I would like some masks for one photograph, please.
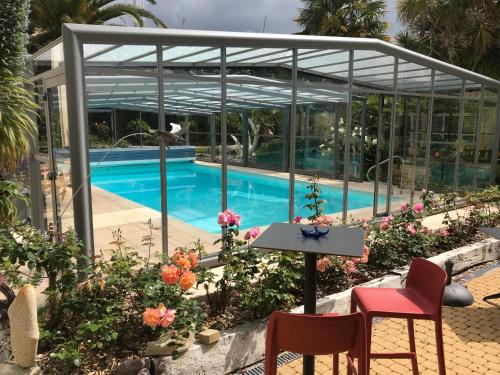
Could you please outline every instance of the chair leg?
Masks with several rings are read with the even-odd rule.
[[[435,328],[436,344],[438,360],[439,375],[446,375],[446,371],[444,351],[444,345],[442,327],[442,322],[440,317],[439,319],[435,321]]]
[[[339,355],[338,353],[334,353],[333,356],[333,375],[339,375]]]
[[[367,347],[367,356],[366,371],[366,375],[370,375],[370,368],[371,352],[371,348],[372,328],[373,318],[371,315],[367,315],[366,318],[366,327]]]
[[[350,313],[352,313],[356,312],[357,308],[357,306],[354,300],[351,295],[350,308]],[[353,371],[350,365],[349,366],[349,361],[347,361],[347,375],[353,375]],[[354,358],[350,352],[349,351],[348,355],[351,355],[351,359],[352,358]]]
[[[354,300],[351,295],[350,308],[350,312],[351,314],[355,312],[356,312],[357,306]]]
[[[408,331],[409,340],[410,348],[410,352],[415,354],[414,355],[411,359],[412,369],[413,375],[417,375],[419,374],[416,353],[415,337],[414,330],[414,323],[413,319],[407,319]]]

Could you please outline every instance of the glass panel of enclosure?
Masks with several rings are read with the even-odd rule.
[[[95,250],[111,248],[109,243],[121,235],[127,240],[128,244],[142,252],[148,249],[142,245],[142,238],[147,232],[147,223],[150,219],[153,226],[161,227],[161,197],[158,135],[154,132],[158,127],[158,79],[156,57],[156,46],[148,45],[139,46],[93,45],[84,44],[85,84],[89,138],[89,154]],[[153,231],[155,251],[161,251],[161,231]],[[136,57],[140,55],[147,57],[140,61]]]
[[[430,94],[432,90],[432,70],[426,67],[399,58],[398,63],[398,72],[396,86],[398,94],[394,138],[393,165],[393,189],[392,210],[398,209],[401,201],[413,203],[415,199],[419,199],[420,191],[425,188],[426,174],[426,159],[429,117]]]
[[[289,202],[289,157],[290,122],[292,91],[292,78],[291,67],[292,53],[291,49],[275,48],[251,48],[227,47],[226,52],[227,114],[227,159],[230,165],[227,174],[227,206],[242,215],[241,228],[245,230],[254,227],[265,227],[274,222],[288,222]],[[271,175],[270,170],[279,172]],[[240,167],[252,167],[252,169],[244,169]]]
[[[53,182],[53,191],[55,195],[52,205],[55,223],[54,226],[58,233],[65,231],[74,226],[73,219],[73,209],[71,199],[73,194],[72,189],[70,173],[71,167],[70,158],[68,116],[67,110],[66,89],[65,85],[47,88],[47,96],[49,125],[50,147],[52,152],[48,155],[52,165],[48,176]]]
[[[394,82],[395,58],[373,50],[354,50],[353,81],[355,91],[353,93],[351,145],[351,158],[357,158],[361,167],[358,179],[364,182],[361,187],[363,191],[369,193],[371,197],[370,206],[366,208],[363,217],[386,214],[388,209],[388,191],[391,138],[392,110],[394,98]]]
[[[34,56],[30,61],[31,75],[35,76],[44,72],[49,71],[58,67],[63,64],[64,59],[63,52],[63,45],[62,41],[57,43],[48,49]]]
[[[494,155],[496,138],[495,138],[498,125],[498,121],[497,117],[498,113],[497,106],[498,95],[496,89],[485,87],[484,92],[484,96],[482,105],[480,109],[481,113],[481,121],[479,129],[477,148],[477,167],[475,170],[476,176],[476,180],[478,188],[483,188],[491,185],[491,174],[494,170],[492,170],[492,158],[494,157],[498,158],[498,155]]]
[[[163,68],[163,92],[167,131],[173,130],[177,134],[168,142],[170,147],[167,153],[167,180],[169,248],[191,245],[196,239],[200,239],[209,253],[218,249],[213,244],[220,232],[220,227],[217,223],[217,216],[222,206],[222,190],[220,161],[221,157],[221,58],[220,47],[182,46],[164,46],[162,50]],[[184,157],[178,157],[174,152],[183,153]]]
[[[295,152],[295,188],[294,211],[295,215],[307,217],[313,213],[303,205],[313,202],[305,200],[305,195],[311,191],[307,189],[307,179],[311,176],[320,176],[321,198],[325,200],[323,214],[338,219],[342,218],[343,204],[344,197],[342,180],[344,173],[344,163],[347,115],[347,106],[349,97],[347,80],[349,69],[349,51],[334,49],[321,50],[307,49],[299,49],[297,55],[297,98]]]
[[[459,144],[457,184],[457,190],[461,192],[474,190],[475,180],[474,182],[475,168],[474,168],[477,146],[477,134],[479,129],[481,97],[481,85],[470,81],[465,81],[463,111],[463,121],[461,135],[461,139]]]
[[[433,108],[431,132],[429,171],[429,178],[428,189],[438,192],[453,191],[455,188],[455,178],[458,146],[460,141],[461,122],[460,118],[461,108],[461,102],[463,79],[439,71],[435,71]]]

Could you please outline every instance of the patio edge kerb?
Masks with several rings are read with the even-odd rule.
[[[212,345],[194,344],[179,358],[175,360],[170,357],[161,357],[157,359],[156,374],[163,374],[189,375],[196,374],[215,375],[226,374],[255,363],[263,359],[265,347],[265,336],[266,320],[247,323],[221,333],[221,338],[219,342]],[[454,264],[454,272],[458,273],[483,262],[496,260],[500,258],[500,240],[490,238],[472,244],[457,248],[428,259],[434,263],[444,267],[445,260],[452,260]],[[351,289],[324,297],[317,302],[317,313],[335,312],[344,314],[349,312]],[[364,287],[398,287],[402,285],[408,271],[408,267],[396,270],[399,275],[386,275],[363,284]],[[303,305],[291,310],[295,313],[303,313]]]

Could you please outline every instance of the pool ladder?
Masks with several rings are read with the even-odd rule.
[[[398,155],[393,155],[392,159],[398,159],[400,160],[402,164],[400,184],[400,194],[404,193],[403,192],[403,173],[405,165],[405,161],[402,157]],[[377,165],[372,165],[368,170],[366,174],[367,179],[369,182],[373,182],[373,180],[371,180],[369,176],[371,171],[376,168]],[[388,162],[391,158],[387,158],[378,164],[380,166]]]

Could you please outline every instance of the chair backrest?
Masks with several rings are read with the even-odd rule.
[[[428,301],[430,305],[434,306],[436,312],[440,312],[442,308],[442,304],[444,289],[446,284],[447,274],[441,267],[429,261],[422,258],[417,258],[412,261],[405,286],[415,290]]]
[[[320,355],[337,353],[349,351],[359,358],[358,373],[362,374],[366,373],[362,369],[366,368],[366,350],[367,345],[364,315],[360,312],[349,315],[339,316],[335,314],[294,314],[279,312],[273,312],[268,321],[266,338],[265,375],[276,375],[277,356],[281,350],[308,355]]]

